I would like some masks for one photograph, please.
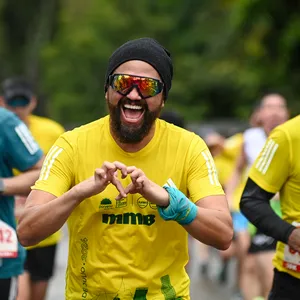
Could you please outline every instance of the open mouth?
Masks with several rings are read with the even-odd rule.
[[[134,124],[139,123],[141,119],[142,119],[145,112],[145,110],[141,105],[133,104],[125,104],[121,106],[122,116],[125,122],[128,123]]]

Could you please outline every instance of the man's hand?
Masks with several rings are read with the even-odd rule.
[[[142,170],[137,168],[133,166],[129,166],[126,171],[128,175],[129,173],[131,178],[132,183],[127,186],[124,191],[126,195],[128,193],[132,194],[139,193],[147,200],[159,206],[165,207],[169,205],[169,195],[166,190],[155,183],[148,179]],[[116,199],[120,199],[124,196],[120,193]],[[123,172],[123,176],[125,176]]]
[[[291,248],[300,253],[300,228],[295,228],[290,235],[288,240],[288,244]]]
[[[111,183],[116,187],[120,194],[121,198],[126,197],[127,193],[125,192],[123,187],[121,183],[118,179],[117,171],[120,170],[123,178],[127,177],[127,169],[125,165],[117,161],[113,163],[107,162],[103,163],[102,167],[95,170],[94,176],[91,177],[75,186],[76,193],[81,201],[84,199],[91,197],[100,193]]]

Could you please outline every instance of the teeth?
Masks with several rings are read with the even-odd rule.
[[[139,110],[143,109],[142,108],[142,107],[137,105],[133,105],[125,104],[124,107],[128,109]]]

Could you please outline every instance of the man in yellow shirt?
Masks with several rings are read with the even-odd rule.
[[[3,96],[1,98],[2,104],[8,109],[16,114],[28,127],[31,133],[45,154],[47,154],[50,149],[59,136],[64,132],[64,128],[59,124],[49,119],[33,115],[32,112],[35,108],[37,104],[37,100],[34,94],[31,84],[22,78],[9,78],[4,81],[2,85]],[[19,277],[19,293],[18,300],[41,300],[45,299],[47,290],[48,282],[52,275],[54,266],[56,249],[57,245],[61,238],[61,232],[58,231],[53,234],[33,247],[27,248],[27,257],[25,263],[25,273]],[[18,218],[19,211],[23,209],[24,201],[27,198],[16,197],[16,215]]]
[[[127,42],[115,51],[109,59],[105,82],[105,96],[110,115],[62,135],[47,155],[40,177],[28,198],[18,226],[18,234],[21,244],[28,246],[40,241],[60,228],[68,220],[70,238],[68,264],[66,278],[66,299],[120,299],[124,300],[141,299],[155,300],[172,299],[189,299],[189,279],[185,269],[188,259],[188,233],[198,240],[220,249],[229,248],[233,234],[231,218],[225,196],[218,180],[213,160],[203,140],[195,134],[158,119],[171,87],[173,68],[169,52],[153,39],[143,38]]]
[[[269,297],[270,300],[277,300],[281,299],[292,300],[299,299],[300,287],[300,231],[299,227],[300,217],[300,162],[299,158],[300,148],[300,137],[299,133],[300,121],[300,115],[274,129],[269,136],[262,151],[250,170],[248,179],[242,197],[240,205],[241,210],[250,221],[261,231],[278,241],[275,256],[272,263],[275,265],[273,284]],[[280,198],[282,214],[282,219],[273,211],[270,205],[270,200],[278,191],[280,194]]]

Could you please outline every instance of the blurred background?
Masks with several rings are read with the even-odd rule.
[[[69,129],[94,120],[107,114],[104,96],[104,76],[109,56],[120,45],[130,39],[148,36],[156,39],[170,51],[173,59],[175,71],[172,89],[166,104],[166,109],[175,109],[183,115],[190,129],[202,135],[204,131],[215,130],[227,137],[248,127],[248,120],[255,104],[266,93],[281,93],[288,101],[292,117],[300,112],[300,59],[300,2],[296,0],[283,1],[277,0],[141,0],[137,1],[113,0],[0,0],[0,80],[17,75],[23,75],[33,82],[39,98],[36,114],[54,119]],[[50,290],[49,299],[63,299],[64,280],[64,269],[66,264],[67,242],[65,238],[59,251],[56,275]],[[209,285],[198,282],[198,270],[193,278],[195,296],[201,288],[203,294],[201,299],[225,299],[224,290],[219,291],[212,287],[209,291]],[[205,294],[204,289],[208,289],[207,298]],[[192,299],[200,299],[197,295]]]
[[[171,51],[175,69],[173,85],[166,107],[179,110],[190,123],[209,122],[220,128],[229,127],[244,126],[254,102],[267,92],[280,92],[287,98],[293,115],[300,111],[299,91],[300,69],[300,2],[296,0],[283,1],[277,0],[164,0],[157,1],[143,0],[136,2],[127,0],[71,0],[0,0],[0,79],[20,74],[25,75],[35,83],[40,99],[37,114],[49,116],[69,127],[94,120],[107,113],[103,94],[104,76],[108,58],[117,47],[129,39],[147,36],[155,38]]]

